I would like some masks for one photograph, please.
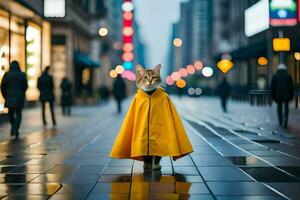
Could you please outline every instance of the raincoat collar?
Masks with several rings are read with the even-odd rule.
[[[164,91],[164,89],[160,87],[159,87],[150,95],[149,95],[141,89],[138,89],[137,94],[147,97],[152,97],[158,95]]]

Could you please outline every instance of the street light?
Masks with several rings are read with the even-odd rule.
[[[183,42],[182,41],[180,38],[175,38],[173,41],[173,45],[177,47],[181,47]]]
[[[99,35],[102,37],[104,37],[108,35],[108,29],[105,27],[101,27],[99,30]]]

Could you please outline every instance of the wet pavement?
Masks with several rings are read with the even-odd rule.
[[[69,199],[73,200],[82,199],[114,199],[118,200],[127,199],[208,199],[232,200],[283,199],[300,199],[300,158],[299,139],[296,132],[293,136],[293,130],[285,131],[278,128],[273,122],[274,116],[267,115],[263,122],[255,123],[255,118],[259,119],[267,114],[266,109],[272,112],[272,108],[251,108],[246,105],[234,103],[230,106],[228,114],[220,113],[219,102],[215,99],[199,99],[191,98],[181,99],[173,98],[181,116],[194,148],[193,153],[175,162],[167,156],[161,160],[162,171],[143,173],[143,163],[138,161],[110,159],[108,155],[122,121],[124,115],[116,115],[113,102],[103,106],[78,107],[74,109],[72,118],[64,118],[58,114],[58,127],[54,129],[50,127],[44,129],[41,124],[40,114],[37,109],[25,110],[21,136],[19,140],[10,139],[8,126],[4,124],[0,128],[0,199],[56,199],[60,200]]]

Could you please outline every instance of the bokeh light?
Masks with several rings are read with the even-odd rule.
[[[124,12],[123,14],[123,18],[126,20],[132,20],[133,18],[133,13],[131,12]]]
[[[195,89],[192,87],[188,89],[188,94],[190,95],[194,95],[195,93]]]
[[[117,65],[115,69],[116,70],[118,74],[120,74],[124,71],[124,67],[121,65]]]
[[[134,51],[133,50],[134,48],[132,43],[125,43],[123,46],[123,51],[128,52]]]
[[[187,70],[184,68],[180,68],[182,69],[179,69],[180,76],[182,77],[186,77],[188,74]]]
[[[213,74],[213,69],[210,67],[205,67],[202,69],[202,73],[204,77],[211,77]]]
[[[171,76],[174,81],[179,81],[177,80],[181,79],[180,73],[178,72],[173,72],[171,75]]]
[[[122,10],[125,12],[131,12],[134,8],[134,6],[132,2],[124,2],[122,5]]]
[[[195,61],[194,64],[195,69],[197,70],[201,70],[203,67],[203,63],[200,61]]]
[[[169,85],[173,85],[174,83],[174,81],[171,76],[167,76],[166,79],[166,83]]]
[[[125,61],[132,61],[134,57],[133,53],[129,52],[125,52],[124,54],[123,52],[122,59]]]
[[[181,47],[183,42],[182,41],[180,38],[175,38],[173,41],[173,45],[177,47]]]
[[[186,85],[186,81],[182,79],[181,79],[177,81],[176,82],[177,87],[182,88],[184,88]]]
[[[129,70],[133,68],[133,63],[128,61],[127,61],[123,63],[123,67],[127,70]]]
[[[125,78],[131,81],[135,81],[136,80],[136,76],[133,72],[128,70],[124,70],[122,74],[121,73],[122,78]]]
[[[188,73],[192,75],[193,74],[195,73],[195,67],[192,65],[188,65],[187,68],[186,68]]]
[[[134,32],[132,27],[124,27],[123,30],[123,35],[125,36],[129,36],[133,35],[133,31]]]
[[[264,57],[259,57],[257,61],[259,65],[260,65],[264,66],[268,64],[268,59]]]
[[[196,88],[195,90],[195,94],[199,96],[200,95],[202,94],[203,90],[200,88]]]
[[[111,70],[110,72],[110,76],[111,78],[115,78],[119,75],[118,74],[116,70]]]
[[[300,52],[295,52],[294,55],[295,59],[298,61],[300,61]]]
[[[99,35],[102,37],[104,37],[108,35],[108,29],[105,27],[101,27],[99,30]]]

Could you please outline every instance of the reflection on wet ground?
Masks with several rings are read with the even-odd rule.
[[[92,109],[83,117],[92,116],[75,128],[68,128],[49,129],[24,136],[17,140],[8,140],[0,142],[0,199],[28,199],[75,200],[79,199],[98,200],[114,199],[118,200],[127,199],[137,200],[142,199],[172,200],[183,199],[207,200],[214,199],[227,200],[244,199],[248,200],[259,199],[297,199],[300,195],[299,171],[300,167],[300,153],[292,148],[287,148],[292,155],[281,151],[286,144],[276,143],[271,139],[252,132],[235,131],[225,127],[219,127],[216,122],[204,123],[208,120],[198,119],[196,114],[191,113],[183,115],[184,123],[194,148],[194,153],[176,161],[164,156],[161,162],[162,171],[143,171],[143,162],[128,160],[121,160],[111,159],[107,156],[113,143],[123,116],[112,115],[102,116],[106,112],[110,112],[110,106],[100,108],[101,112],[96,109]],[[72,121],[69,121],[70,125],[72,127]]]

